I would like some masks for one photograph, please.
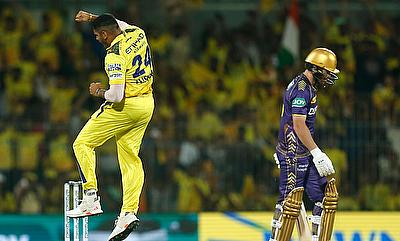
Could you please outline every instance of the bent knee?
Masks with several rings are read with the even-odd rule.
[[[78,137],[80,136],[78,136],[73,143],[73,149],[75,153],[79,150],[84,146],[85,146],[85,143]]]

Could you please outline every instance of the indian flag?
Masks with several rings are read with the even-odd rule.
[[[298,4],[297,0],[292,0],[290,5],[287,19],[285,25],[282,37],[282,48],[278,55],[279,63],[279,67],[281,67],[294,64],[299,58],[299,49],[300,45],[299,34],[299,15]]]

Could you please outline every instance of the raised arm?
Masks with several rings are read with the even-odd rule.
[[[98,17],[98,15],[88,12],[81,10],[76,14],[75,19],[75,21],[78,22],[90,22],[94,20]],[[118,24],[118,25],[122,31],[126,30],[128,28],[132,27],[132,25],[130,25],[127,23],[123,21],[116,19]]]

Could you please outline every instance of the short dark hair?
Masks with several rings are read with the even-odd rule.
[[[111,14],[106,13],[99,16],[92,22],[92,28],[96,30],[102,27],[117,27],[118,25],[117,21],[113,15]]]

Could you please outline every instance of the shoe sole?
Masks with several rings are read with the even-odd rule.
[[[123,231],[110,239],[108,240],[111,241],[121,241],[127,238],[132,231],[136,229],[139,225],[139,220],[136,220],[134,221],[128,225],[128,227]]]
[[[76,216],[69,216],[67,215],[68,218],[82,218],[86,217],[97,216],[103,214],[103,211],[101,212],[87,214]]]

